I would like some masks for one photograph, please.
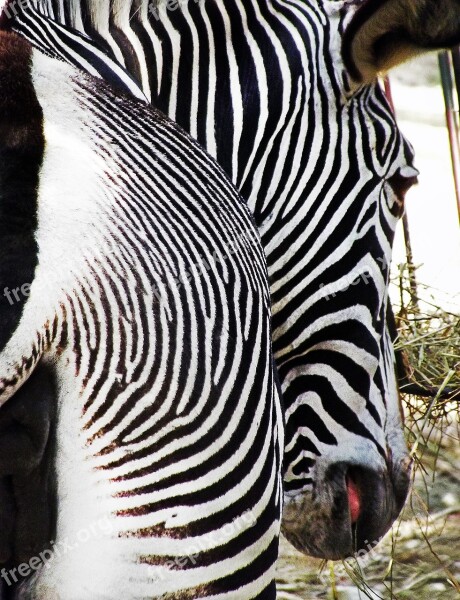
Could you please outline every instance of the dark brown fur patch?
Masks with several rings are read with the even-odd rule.
[[[38,250],[36,241],[38,190],[45,145],[43,130],[43,113],[34,89],[31,73],[32,63],[32,50],[30,45],[15,33],[0,30],[0,352],[16,328],[28,297],[21,292],[22,285],[32,283],[38,259]],[[46,548],[54,533],[53,525],[55,500],[51,458],[53,450],[48,438],[56,394],[51,374],[40,366],[29,380],[0,411],[0,437],[4,443],[0,453],[0,524],[7,522],[8,530],[0,529],[0,560],[11,559],[11,566],[27,561]],[[22,367],[27,368],[28,362],[24,361]],[[9,26],[2,22],[0,26]]]
[[[30,45],[16,34],[0,30],[0,144],[16,149],[25,145],[41,145],[43,140],[42,129],[42,123],[43,115],[32,84],[30,71],[32,50]]]
[[[360,6],[344,34],[342,50],[345,65],[353,79],[360,83],[369,83],[378,75],[426,51],[451,47],[460,42],[460,8],[457,0],[367,0]]]
[[[38,258],[38,250],[35,238],[37,223],[37,192],[39,184],[39,175],[44,153],[43,114],[34,89],[31,74],[32,51],[30,45],[14,33],[0,31],[0,351],[18,324],[27,297],[19,291],[23,285],[32,283]]]

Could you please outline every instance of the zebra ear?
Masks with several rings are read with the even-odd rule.
[[[342,51],[345,65],[353,79],[359,83],[371,83],[378,76],[385,73],[390,69],[426,51],[452,47],[460,42],[460,11],[459,0],[363,0],[344,33]]]

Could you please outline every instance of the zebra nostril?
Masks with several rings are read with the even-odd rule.
[[[354,466],[348,468],[346,478],[346,485],[354,550],[366,549],[367,540],[377,543],[385,534],[391,526],[402,508],[409,486],[409,478],[404,471],[404,477],[389,464],[389,469],[383,471]]]

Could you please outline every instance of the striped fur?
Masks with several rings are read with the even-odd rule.
[[[21,50],[27,69],[16,75],[33,88],[40,110],[45,141],[37,195],[37,267],[18,327],[0,354],[0,404],[7,402],[39,364],[49,366],[57,377],[56,465],[58,516],[53,558],[17,590],[16,599],[73,600],[172,598],[274,598],[274,565],[277,555],[281,505],[280,448],[283,444],[279,403],[272,366],[269,302],[265,261],[249,212],[218,166],[184,132],[151,108],[65,62],[42,52],[44,38],[38,38],[35,49],[12,33],[1,33],[0,84],[12,73],[8,58]],[[13,110],[21,114],[25,100],[18,97]]]
[[[318,556],[338,558],[379,539],[386,532],[401,508],[408,489],[408,459],[403,434],[390,339],[386,326],[388,271],[393,233],[403,205],[395,181],[414,179],[412,151],[399,132],[379,86],[358,89],[345,68],[341,53],[343,34],[358,4],[327,1],[219,0],[190,1],[167,7],[140,0],[124,0],[72,3],[74,11],[50,0],[36,0],[44,14],[86,32],[138,79],[147,98],[190,132],[218,161],[247,200],[258,224],[268,262],[273,308],[273,337],[286,411],[285,499],[284,532],[299,549]],[[357,515],[350,515],[351,502],[358,503]]]
[[[407,491],[408,461],[403,437],[390,340],[385,323],[389,261],[394,228],[403,205],[399,192],[414,180],[411,150],[400,134],[378,86],[361,87],[353,79],[353,64],[346,60],[367,9],[370,16],[398,2],[271,1],[210,0],[168,3],[168,10],[146,0],[76,1],[31,0],[46,16],[85,32],[138,79],[146,96],[194,135],[220,163],[249,202],[261,232],[269,266],[274,316],[274,341],[287,410],[286,498],[285,531],[297,547],[319,556],[343,556],[369,541],[376,541],[396,516]],[[410,24],[425,46],[446,40],[438,32],[433,36],[432,21],[423,18],[435,3],[428,1],[410,4],[423,8]],[[361,514],[354,532],[350,529],[349,500],[358,492]]]

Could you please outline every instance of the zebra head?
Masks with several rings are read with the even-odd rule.
[[[272,285],[275,354],[281,378],[286,409],[285,496],[283,531],[294,546],[315,556],[341,558],[359,550],[372,548],[385,534],[402,509],[409,487],[411,462],[404,439],[401,400],[397,389],[392,343],[389,331],[389,268],[394,231],[404,208],[404,194],[416,180],[412,149],[400,133],[380,86],[375,82],[377,75],[428,47],[447,46],[459,41],[460,19],[454,3],[373,1],[347,2],[310,2],[306,21],[315,32],[315,49],[308,53],[308,110],[312,112],[309,152],[299,172],[309,172],[309,190],[297,204],[286,202],[283,208],[283,227],[276,232],[276,220],[270,221],[263,233]]]

